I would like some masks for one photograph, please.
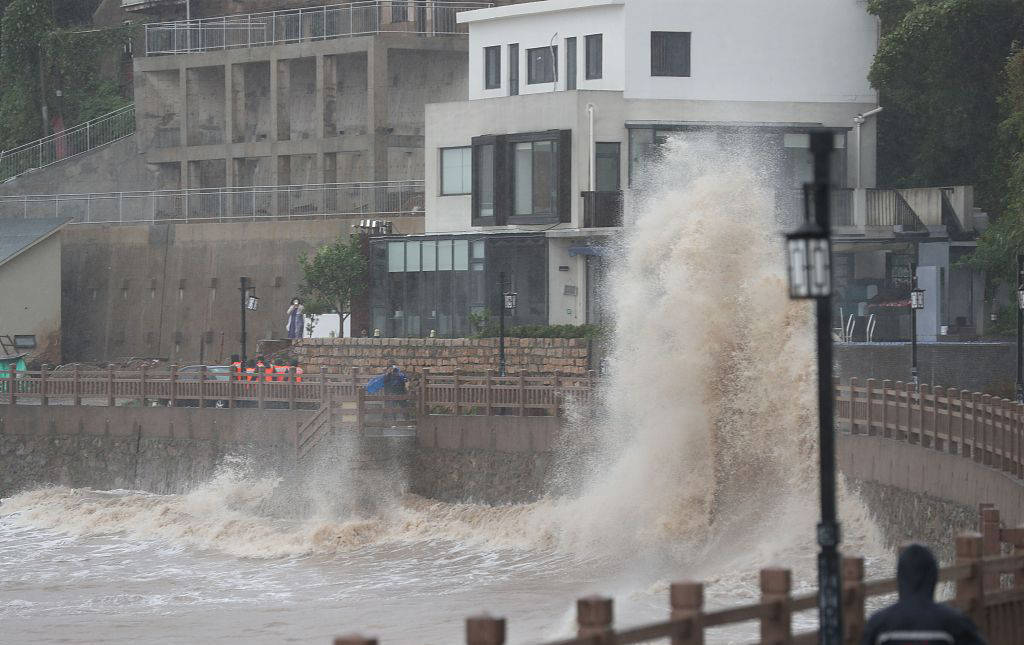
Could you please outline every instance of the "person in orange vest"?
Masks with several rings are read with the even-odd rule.
[[[248,382],[252,382],[257,371],[257,362],[253,359],[249,359],[248,365],[245,369],[246,376],[245,379]]]
[[[231,361],[230,365],[232,369],[234,380],[241,380],[242,364],[240,358],[238,354],[233,354],[231,357]]]
[[[293,359],[290,363],[290,366],[294,369],[295,375],[295,379],[298,384],[302,382],[303,369],[299,365],[297,360]]]

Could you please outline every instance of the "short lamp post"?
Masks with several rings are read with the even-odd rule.
[[[508,285],[504,271],[500,273],[499,286],[501,294],[501,298],[499,318],[499,376],[506,376],[505,332],[505,314],[506,310],[513,311],[517,305],[517,292],[507,291]]]
[[[814,183],[805,186],[805,221],[799,229],[787,236],[787,249],[790,297],[794,299],[814,299],[816,306],[817,333],[819,422],[819,459],[821,520],[817,528],[817,539],[820,549],[818,557],[818,582],[819,642],[823,645],[841,645],[843,637],[841,606],[841,577],[839,552],[840,530],[836,515],[835,443],[833,413],[831,312],[832,279],[831,275],[829,199],[830,156],[834,145],[832,132],[813,132],[810,144],[814,162]]]
[[[241,351],[240,353],[241,361],[244,366],[247,362],[247,342],[246,319],[247,311],[257,311],[259,304],[259,299],[255,294],[255,288],[250,285],[250,278],[242,276],[240,280],[240,325],[241,323],[240,338]]]
[[[1024,255],[1017,254],[1017,275],[1018,279],[1017,290],[1017,362],[1016,385],[1016,399],[1018,403],[1024,403],[1024,354],[1022,354],[1022,342],[1024,335]]]
[[[912,359],[911,382],[916,387],[919,383],[919,379],[917,355],[917,328],[916,323],[917,311],[924,309],[924,296],[925,290],[918,287],[916,271],[916,266],[912,266],[912,288],[910,292],[911,323],[912,345]]]

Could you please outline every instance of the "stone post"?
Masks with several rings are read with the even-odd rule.
[[[80,367],[79,365],[75,365],[73,373],[73,405],[77,407],[81,405],[81,378]]]
[[[169,396],[170,406],[175,407],[177,403],[177,385],[178,365],[171,365],[169,389],[170,388]]]
[[[504,645],[506,637],[506,624],[504,618],[494,618],[485,614],[479,616],[471,617],[466,620],[466,645]]]
[[[288,406],[290,410],[294,410],[296,408],[297,388],[297,380],[296,369],[293,365],[288,368]]]
[[[112,408],[115,404],[115,373],[113,365],[107,367],[106,385],[107,395],[107,406]]]
[[[493,416],[493,384],[494,370],[490,369],[486,369],[486,414],[488,417]]]
[[[200,368],[199,377],[199,399],[198,397],[199,407],[201,410],[205,405],[207,382],[207,366],[203,364]]]
[[[874,401],[874,391],[876,387],[876,380],[869,378],[866,382],[866,434],[873,437],[876,433],[873,426],[874,420],[874,413],[873,409]]]
[[[859,384],[858,378],[852,376],[849,380],[848,391],[849,395],[848,400],[848,409],[847,420],[849,424],[850,434],[857,434],[857,417],[856,410],[857,394],[856,390]],[[834,385],[834,391],[838,392],[838,385]],[[842,418],[837,414],[837,418]]]
[[[525,375],[524,371],[520,369],[518,376],[519,409],[518,413],[520,417],[526,416],[526,398]]]
[[[788,569],[774,568],[769,568],[760,570],[761,603],[772,605],[766,616],[762,618],[760,628],[761,644],[766,645],[778,645],[790,643],[792,638],[790,600],[791,580],[791,573]]]
[[[670,595],[671,617],[672,621],[687,620],[690,622],[673,631],[671,645],[704,645],[703,614],[703,584],[698,582],[683,582],[670,585]]]
[[[141,405],[144,407],[148,407],[147,389],[148,369],[148,365],[142,364],[140,371],[140,395]]]

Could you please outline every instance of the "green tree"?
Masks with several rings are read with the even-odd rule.
[[[297,258],[303,273],[303,281],[299,289],[300,296],[304,299],[305,314],[312,315],[334,312],[339,314],[338,336],[342,336],[343,321],[350,315],[353,301],[365,293],[367,286],[367,263],[360,236],[340,236],[335,242],[319,247],[312,257],[304,253]]]
[[[880,183],[897,187],[960,184],[975,185],[977,202],[990,210],[999,205],[1003,182],[998,159],[996,132],[1000,117],[998,103],[1002,80],[1001,71],[1014,39],[1021,34],[1024,23],[1024,2],[1016,0],[870,0],[869,11],[881,18],[883,35],[868,79],[878,89],[884,110],[879,116],[878,170]]]

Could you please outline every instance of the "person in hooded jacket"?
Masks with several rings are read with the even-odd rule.
[[[912,544],[905,547],[899,555],[897,570],[899,598],[898,602],[873,614],[865,627],[861,645],[985,645],[985,641],[969,618],[957,610],[934,601],[934,592],[938,575],[938,565],[934,556],[928,548],[919,544]]]

